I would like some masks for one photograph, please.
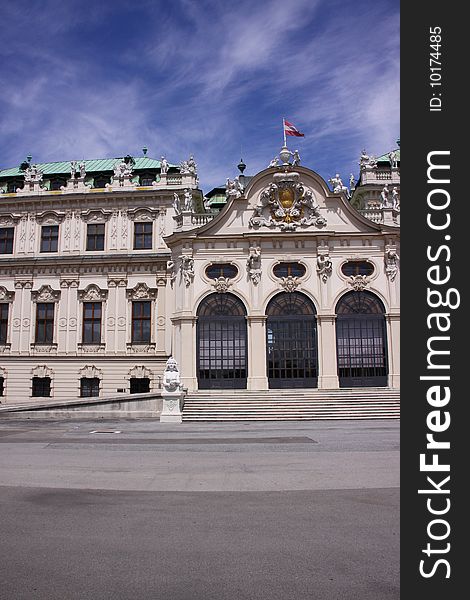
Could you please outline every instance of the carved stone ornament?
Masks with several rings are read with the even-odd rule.
[[[319,254],[317,258],[317,272],[323,282],[326,283],[328,279],[332,272],[332,262],[328,254]]]
[[[44,285],[37,291],[31,292],[31,296],[33,301],[38,302],[58,302],[60,298],[61,292],[53,290],[50,285]]]
[[[144,366],[134,366],[128,373],[128,375],[132,378],[147,378],[151,379],[152,377],[152,373],[149,369]]]
[[[399,257],[394,247],[387,247],[384,258],[385,266],[385,270],[386,274],[392,283],[394,281],[398,272]]]
[[[233,197],[237,199],[240,198],[243,192],[243,187],[240,183],[238,177],[233,180],[227,179],[226,185],[226,189],[225,193],[227,200]]]
[[[80,377],[87,378],[97,378],[101,379],[102,378],[102,374],[101,370],[100,370],[94,366],[87,365],[85,366],[79,370]]]
[[[90,284],[83,290],[78,292],[79,299],[83,301],[101,301],[106,300],[108,294],[107,290],[103,290],[99,288],[96,284]]]
[[[16,225],[20,218],[19,216],[16,216],[11,214],[4,214],[0,215],[0,226],[12,226]]]
[[[52,378],[53,374],[53,370],[45,365],[40,365],[32,369],[31,374],[34,377],[38,377],[42,378],[44,377],[48,377]]]
[[[4,286],[0,286],[0,301],[3,302],[13,302],[15,296],[15,292],[11,291],[8,291]]]
[[[169,274],[170,284],[172,288],[173,286],[177,276],[175,266],[175,264],[173,260],[168,260],[166,266],[167,273]]]
[[[87,223],[103,223],[109,219],[111,215],[111,211],[105,211],[101,209],[96,210],[92,210],[84,211],[81,214],[81,219]]]
[[[286,277],[281,277],[281,284],[280,284],[284,291],[290,293],[294,292],[297,288],[299,284],[299,282],[298,278],[291,275],[290,275]]]
[[[192,282],[194,278],[194,262],[193,258],[187,255],[180,256],[181,264],[181,268],[180,266],[182,276],[186,287],[188,287]]]
[[[369,282],[369,281],[366,275],[355,275],[349,277],[349,282],[352,287],[354,291],[362,291],[368,286]]]
[[[248,259],[246,264],[247,268],[248,275],[253,284],[256,285],[260,283],[262,271],[261,266],[261,247],[254,245],[250,246]]]
[[[216,292],[219,293],[223,293],[227,292],[231,285],[231,282],[229,278],[226,278],[222,276],[214,280],[213,286]]]
[[[157,289],[153,288],[149,288],[146,283],[138,283],[133,289],[127,290],[126,295],[128,299],[133,300],[154,300],[157,296]]]
[[[259,199],[249,223],[250,227],[257,228],[264,226],[272,228],[277,227],[284,231],[293,231],[300,227],[314,226],[319,227],[326,225],[326,219],[320,215],[318,205],[311,190],[305,188],[301,182],[299,174],[294,172],[274,173],[272,183],[260,193]]]

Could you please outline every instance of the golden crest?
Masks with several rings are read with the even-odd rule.
[[[286,188],[288,187],[279,190],[279,201],[282,207],[286,209],[288,209],[292,207],[294,203],[295,198],[294,197],[294,192],[292,188]]]

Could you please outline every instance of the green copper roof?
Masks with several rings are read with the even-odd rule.
[[[86,172],[88,173],[106,171],[113,171],[115,165],[121,161],[123,157],[117,158],[84,160]],[[70,174],[70,161],[61,161],[63,162],[39,163],[30,163],[36,164],[41,171],[46,175],[57,174]],[[151,169],[160,169],[160,161],[149,157],[133,157],[135,161],[134,170]],[[0,177],[19,176],[24,175],[24,171],[21,171],[19,166],[13,168],[0,170]],[[77,167],[83,161],[77,160]],[[169,164],[169,167],[175,167],[178,165]]]
[[[393,151],[390,151],[377,158],[377,162],[384,162],[388,163],[390,162],[389,159],[388,154]],[[396,154],[396,158],[397,162],[400,162],[400,148],[396,148],[393,150]]]

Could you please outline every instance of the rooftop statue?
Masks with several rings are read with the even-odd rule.
[[[226,188],[226,197],[228,198],[233,197],[237,198],[241,197],[243,191],[243,187],[240,183],[237,177],[233,180],[227,179]]]
[[[162,156],[161,159],[160,164],[161,170],[161,174],[167,174],[169,166],[167,159],[166,160],[165,156]]]

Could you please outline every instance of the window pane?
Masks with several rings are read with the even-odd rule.
[[[0,228],[0,254],[9,254],[13,253],[14,227],[8,227],[6,228]]]

